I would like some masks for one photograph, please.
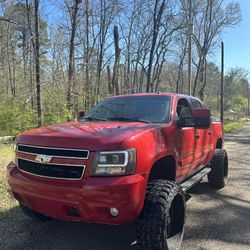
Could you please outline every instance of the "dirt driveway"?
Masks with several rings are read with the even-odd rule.
[[[195,187],[190,192],[191,198],[187,203],[187,213],[186,230],[182,249],[209,249],[237,250],[250,249],[250,163],[250,125],[226,136],[226,148],[228,152],[230,160],[230,179],[227,187],[219,191],[214,190],[209,187],[206,179]],[[45,223],[35,222],[21,215],[16,221],[12,220],[11,227],[0,229],[0,249],[63,249],[86,249],[101,250],[136,249],[136,246],[132,244],[134,241],[132,225],[113,226],[78,223],[70,223],[58,221],[50,221]],[[11,211],[6,216],[12,215]]]

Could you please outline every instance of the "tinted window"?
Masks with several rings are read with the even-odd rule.
[[[177,118],[181,117],[182,116],[191,116],[192,114],[190,107],[187,100],[188,99],[182,98],[178,100],[177,105],[177,111],[176,109]]]
[[[127,97],[111,98],[105,100],[97,105],[83,118],[81,120],[93,119],[100,120],[125,120],[129,121],[138,120],[155,123],[161,123],[169,121],[170,97],[166,96],[131,96]]]
[[[193,109],[198,108],[204,108],[202,104],[197,100],[195,99],[191,99],[192,108],[195,108]]]

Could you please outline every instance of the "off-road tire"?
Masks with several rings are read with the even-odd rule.
[[[180,186],[171,181],[161,180],[155,180],[148,183],[144,204],[144,207],[139,217],[136,222],[136,238],[139,249],[148,250],[175,250],[180,249],[184,233],[185,215],[185,199],[184,194]]]
[[[209,183],[212,187],[218,188],[222,188],[227,184],[228,176],[228,157],[226,151],[222,149],[216,149],[211,164],[211,171],[208,175],[208,179]]]
[[[44,215],[29,208],[21,203],[19,203],[19,205],[23,213],[27,216],[33,219],[41,221],[47,221],[52,219],[53,218]]]

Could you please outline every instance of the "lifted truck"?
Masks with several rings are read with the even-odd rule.
[[[16,139],[16,160],[7,166],[8,181],[14,196],[19,201],[22,211],[31,217],[41,219],[53,218],[72,221],[81,221],[97,223],[116,224],[135,222],[137,246],[141,249],[179,249],[183,238],[185,219],[185,192],[207,174],[209,183],[216,188],[223,188],[227,182],[228,166],[228,160],[226,152],[223,148],[223,131],[222,124],[213,120],[208,109],[200,100],[194,97],[171,93],[155,93],[118,96],[106,99],[94,107],[86,116],[80,117],[78,122],[70,122],[47,126],[31,130],[18,135]]]

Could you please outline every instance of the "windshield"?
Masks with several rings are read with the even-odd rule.
[[[128,97],[110,98],[103,101],[95,106],[86,116],[81,118],[80,121],[84,121],[88,120],[95,121],[131,121],[136,121],[150,123],[164,123],[169,121],[170,97],[168,96],[130,96]]]

